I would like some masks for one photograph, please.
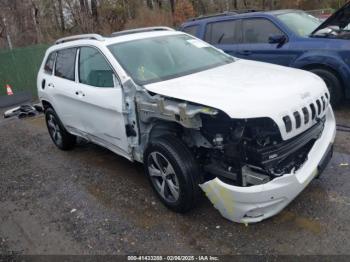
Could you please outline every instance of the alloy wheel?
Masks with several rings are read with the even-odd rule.
[[[58,145],[62,144],[62,136],[60,128],[55,117],[51,114],[50,114],[47,121],[48,128],[51,136],[56,144]]]
[[[180,191],[179,186],[179,181],[177,176],[171,163],[165,156],[158,152],[152,152],[148,158],[148,169],[151,180],[154,186],[160,195],[163,199],[169,202],[176,202],[179,198]]]

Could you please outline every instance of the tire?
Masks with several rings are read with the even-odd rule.
[[[343,97],[343,91],[341,83],[337,76],[332,72],[328,70],[319,68],[320,69],[315,68],[317,69],[312,69],[309,71],[317,75],[323,79],[327,86],[330,93],[331,102],[332,106],[336,106],[335,107],[339,105]]]
[[[194,207],[198,202],[201,196],[201,192],[198,185],[202,182],[197,164],[192,154],[180,139],[172,135],[165,136],[159,137],[149,143],[144,153],[144,163],[145,171],[152,187],[159,198],[165,206],[174,211],[180,213],[185,213]],[[163,187],[163,193],[161,192]]]
[[[66,151],[66,150],[70,150],[75,147],[76,141],[76,136],[69,134],[64,127],[61,122],[54,110],[52,108],[48,108],[45,112],[45,118],[48,131],[52,140],[56,146],[60,149]]]

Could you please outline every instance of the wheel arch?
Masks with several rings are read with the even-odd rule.
[[[183,132],[184,128],[183,126],[175,122],[174,122],[158,119],[153,122],[149,132],[148,141],[148,142],[158,137],[166,135],[173,135],[179,137],[179,135]]]
[[[49,108],[52,108],[54,110],[53,106],[52,105],[49,101],[45,100],[42,100],[41,102],[45,111],[46,110]]]
[[[318,63],[314,63],[305,65],[301,68],[299,68],[308,71],[310,71],[314,69],[321,69],[329,71],[335,75],[339,80],[341,83],[343,89],[344,91],[344,80],[341,74],[335,69],[332,66],[324,64]]]
[[[321,54],[317,51],[310,51],[300,57],[295,61],[291,65],[292,67],[305,70],[318,69],[322,69],[327,70],[335,75],[339,80],[342,87],[342,90],[346,97],[350,98],[350,85],[346,83],[350,83],[350,68],[338,54],[333,52],[329,52],[325,51],[325,54]]]

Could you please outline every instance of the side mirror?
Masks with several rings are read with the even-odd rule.
[[[268,39],[270,44],[279,44],[281,45],[285,43],[287,39],[285,35],[273,35],[268,38],[270,39]]]

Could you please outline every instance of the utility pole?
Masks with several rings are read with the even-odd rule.
[[[7,29],[6,19],[7,18],[3,17],[3,22],[5,29],[5,31],[7,39],[8,45],[11,51],[13,48],[12,43],[8,28]]]

